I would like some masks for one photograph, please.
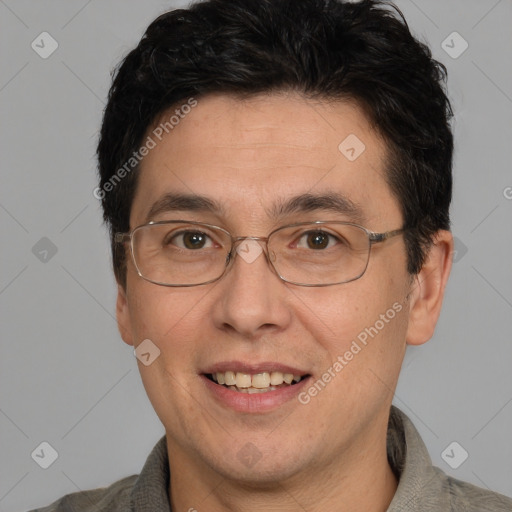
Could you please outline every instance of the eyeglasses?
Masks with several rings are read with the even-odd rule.
[[[382,233],[376,233],[356,224],[338,221],[301,222],[277,228],[266,237],[235,237],[221,227],[193,221],[174,220],[148,223],[137,227],[128,233],[116,233],[115,243],[129,243],[133,262],[140,277],[157,285],[173,287],[187,287],[208,284],[216,281],[224,275],[235,259],[235,252],[249,263],[263,253],[272,270],[281,280],[295,285],[314,287],[327,286],[345,283],[358,279],[365,273],[373,244],[380,243],[403,232],[404,228]]]

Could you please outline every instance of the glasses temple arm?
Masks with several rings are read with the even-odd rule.
[[[405,228],[402,228],[398,229],[382,233],[370,233],[370,239],[371,243],[377,243],[382,242],[386,240],[402,233],[405,231]]]

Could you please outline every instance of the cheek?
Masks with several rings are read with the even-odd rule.
[[[153,406],[162,423],[176,431],[185,432],[193,427],[193,421],[204,421],[194,401],[190,400],[190,390],[197,377],[195,369],[194,358],[197,353],[203,353],[208,347],[198,347],[198,325],[205,324],[205,313],[201,309],[204,303],[202,299],[207,291],[197,288],[193,290],[164,288],[143,282],[131,287],[128,297],[131,325],[136,346],[148,338],[160,351],[153,361],[147,366],[138,360],[138,365],[144,387]]]
[[[359,280],[336,287],[329,288],[305,289],[295,292],[299,299],[298,306],[295,311],[300,324],[306,327],[316,341],[326,349],[332,359],[350,349],[352,342],[357,340],[362,347],[374,338],[399,339],[406,328],[406,319],[403,286],[391,278],[380,279],[378,283],[374,282],[368,273],[368,278]]]
[[[373,402],[377,404],[388,397],[390,390],[394,389],[406,348],[405,337],[407,329],[407,306],[403,301],[403,295],[387,286],[379,293],[371,295],[352,293],[334,303],[331,299],[325,305],[331,309],[325,315],[337,320],[331,323],[331,330],[337,334],[324,337],[316,336],[317,343],[322,344],[328,356],[317,369],[318,373],[336,374],[335,383],[324,396],[326,402],[332,401],[337,402],[342,399],[357,407],[361,404]]]
[[[208,319],[203,310],[208,290],[199,288],[179,289],[160,287],[151,283],[141,282],[129,290],[128,301],[132,331],[136,344],[147,338],[153,341],[165,355],[172,348],[173,355],[187,349],[189,338],[193,337],[197,331],[198,326],[204,326]]]

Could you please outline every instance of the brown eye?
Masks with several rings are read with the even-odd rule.
[[[307,244],[309,248],[314,249],[323,249],[327,247],[329,243],[329,235],[323,232],[314,232],[307,235]]]
[[[297,248],[303,248],[315,250],[322,250],[332,246],[336,244],[337,238],[333,235],[324,231],[318,230],[314,231],[309,231],[303,234],[300,238],[297,244]]]
[[[196,231],[184,231],[174,235],[168,240],[167,244],[172,244],[184,249],[195,250],[202,249],[206,247],[212,247],[212,241],[208,235],[202,232]]]

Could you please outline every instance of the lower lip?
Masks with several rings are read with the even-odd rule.
[[[214,398],[224,406],[226,406],[238,412],[251,413],[259,413],[271,411],[294,399],[298,402],[297,396],[306,385],[310,377],[303,378],[300,382],[271,391],[251,394],[235,391],[212,381],[204,375],[200,375],[207,389],[213,394]]]

